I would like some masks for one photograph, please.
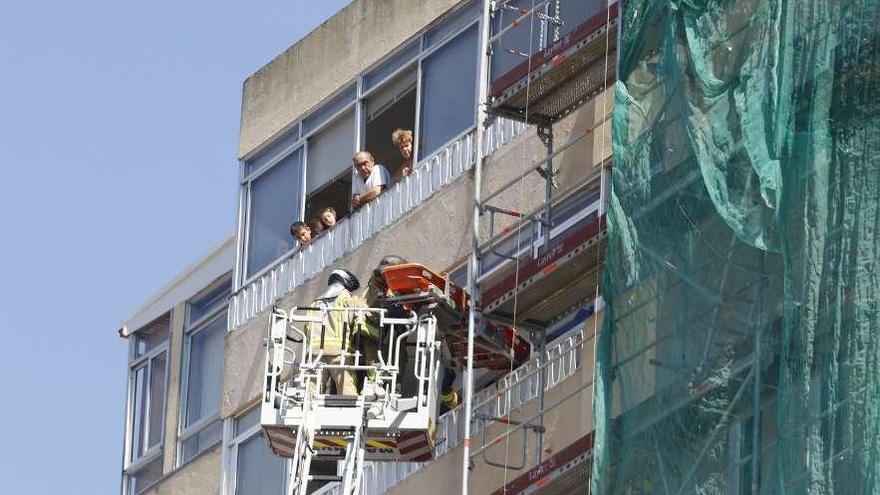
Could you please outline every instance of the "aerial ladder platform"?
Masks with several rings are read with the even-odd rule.
[[[266,341],[265,378],[261,407],[261,425],[272,451],[279,456],[292,459],[288,494],[306,495],[310,481],[340,482],[343,494],[359,494],[364,461],[424,462],[435,458],[435,427],[440,406],[441,383],[445,372],[462,368],[466,360],[467,321],[470,299],[465,291],[443,276],[420,264],[409,263],[380,268],[388,291],[379,300],[378,307],[344,308],[320,307],[294,307],[287,311],[276,307],[272,312]],[[367,363],[359,350],[344,351],[338,365],[321,361],[322,349],[312,349],[309,331],[320,331],[333,311],[347,312],[346,317],[370,318],[381,330],[376,361]],[[475,340],[474,367],[499,370],[518,366],[530,357],[531,345],[511,328],[501,325],[489,325]],[[357,395],[339,395],[327,385],[328,372],[360,373],[367,376]],[[313,460],[342,460],[337,476],[311,475],[310,468]]]

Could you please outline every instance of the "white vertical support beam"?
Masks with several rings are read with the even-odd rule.
[[[606,214],[609,203],[611,178],[611,168],[603,163],[600,173],[600,199],[598,207],[598,216],[600,217]]]
[[[474,342],[477,320],[477,306],[480,300],[477,285],[479,263],[482,169],[485,153],[485,139],[488,123],[488,97],[490,54],[489,46],[491,13],[494,0],[482,0],[482,11],[478,52],[478,84],[475,139],[476,157],[474,168],[474,200],[472,222],[472,250],[469,262],[468,275],[468,286],[471,296],[471,303],[468,318],[467,363],[464,377],[465,395],[465,407],[461,489],[462,495],[468,495],[468,486],[470,463],[471,422],[473,414],[473,370]]]

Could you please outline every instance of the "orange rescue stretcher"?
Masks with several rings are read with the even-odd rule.
[[[386,301],[399,305],[405,309],[419,312],[421,306],[438,304],[446,310],[438,319],[438,327],[444,340],[447,344],[452,364],[459,369],[465,365],[467,350],[467,315],[471,301],[466,291],[443,276],[418,263],[407,263],[384,267],[380,270],[389,291]],[[503,371],[518,367],[530,357],[531,345],[513,328],[487,322],[481,332],[474,338],[474,367],[498,371]],[[434,306],[434,315],[439,314]]]

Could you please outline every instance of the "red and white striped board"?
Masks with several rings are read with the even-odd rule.
[[[434,458],[434,434],[433,427],[428,430],[369,430],[364,454],[365,460],[423,462]],[[296,427],[264,426],[263,430],[273,452],[278,456],[290,458],[294,456],[296,443]],[[330,434],[318,431],[312,448],[318,458],[345,458],[346,437],[338,432]]]

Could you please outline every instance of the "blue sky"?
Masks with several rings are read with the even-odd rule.
[[[0,337],[0,386],[3,399],[0,414],[5,448],[0,451],[0,491],[10,494],[118,494],[121,462],[123,406],[126,368],[126,343],[114,334],[120,322],[166,282],[233,230],[241,83],[250,74],[349,2],[345,0],[130,2],[101,0],[89,2],[4,2],[0,7],[0,161],[3,177],[0,198],[4,232],[0,246]]]

